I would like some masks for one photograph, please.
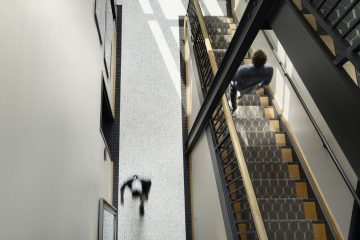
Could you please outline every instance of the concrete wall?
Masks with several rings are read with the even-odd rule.
[[[190,155],[191,162],[190,166],[191,170],[191,185],[193,225],[193,234],[194,240],[200,240],[204,239],[213,240],[227,239],[225,229],[220,203],[217,186],[215,181],[215,177],[211,159],[209,145],[213,144],[208,142],[205,131],[196,145]],[[196,80],[199,81],[197,73],[195,60],[191,46],[189,47],[189,41],[186,41],[185,48],[185,56],[187,64],[187,80],[189,97],[188,108],[192,109],[188,119],[191,126],[200,108],[200,100],[199,93],[201,90],[197,88]]]
[[[261,48],[267,52],[268,56],[268,63],[274,66],[274,76],[271,85],[271,89],[273,90],[278,103],[284,117],[289,123],[292,131],[303,152],[307,162],[324,197],[328,206],[336,221],[340,230],[346,239],[348,235],[353,204],[353,199],[328,153],[324,147],[305,111],[287,79],[284,75],[282,70],[264,37],[263,33],[259,33],[253,44],[252,48],[257,49]],[[305,87],[302,83],[301,79],[281,45],[272,31],[266,31],[276,49],[276,53],[280,58],[288,73],[295,82],[297,87],[330,145],[335,152],[353,183],[355,185],[357,180],[355,175],[341,150],[311,98]]]
[[[2,32],[0,50],[1,79],[0,84],[0,192],[0,239],[12,240],[25,239],[30,240],[97,239],[98,223],[98,208],[99,198],[104,197],[111,202],[111,183],[112,165],[110,161],[103,161],[104,142],[99,131],[100,120],[101,74],[103,67],[103,55],[99,42],[94,20],[93,8],[94,0],[36,0],[28,1],[14,0],[0,2],[0,31]]]

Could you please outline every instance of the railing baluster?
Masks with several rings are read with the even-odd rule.
[[[220,142],[217,146],[218,149],[228,138],[229,140],[230,134],[228,133],[224,139],[220,141]],[[231,145],[231,142],[230,143]]]
[[[225,175],[225,179],[226,178],[237,171],[238,169],[239,171],[239,167],[238,166],[236,167],[228,173]]]
[[[238,192],[238,191],[243,190],[244,190],[244,186],[240,186],[242,187],[239,187],[235,190],[229,193],[229,195],[231,195]]]
[[[241,180],[241,176],[240,176],[235,179],[227,183],[226,182],[226,186],[228,186],[240,180]]]
[[[225,125],[219,134],[218,132],[215,133],[221,136],[227,128]]]
[[[228,147],[232,144],[230,140],[225,146],[226,147],[222,147],[224,148],[220,151],[220,154],[224,153],[227,149],[228,151]]]
[[[234,149],[233,149],[221,160],[223,161],[227,159],[234,151]],[[224,166],[224,168],[228,167],[226,166],[228,165]],[[235,159],[231,160],[232,161]]]
[[[229,212],[229,222],[231,223],[232,239],[238,239],[240,233],[241,238],[249,236],[247,232],[239,233],[236,224],[237,220],[234,215],[234,209],[232,204],[239,202],[243,202],[253,208],[251,209],[243,209],[252,219],[253,215],[255,220],[251,219],[243,221],[247,225],[251,222],[258,231],[250,231],[249,235],[252,240],[254,238],[262,240],[267,240],[267,237],[257,205],[252,188],[249,184],[251,181],[245,169],[243,157],[239,155],[241,151],[239,143],[227,102],[225,103],[224,97],[221,102],[213,111],[209,116],[208,125],[210,125],[211,134],[214,142],[217,159],[217,164],[221,165],[219,169],[222,180],[222,188],[226,191],[225,198],[227,208],[232,210],[231,215]],[[199,5],[198,0],[189,0],[188,11],[188,16],[191,29],[190,31],[192,35],[191,39],[194,51],[202,89],[205,98],[209,90],[214,83],[214,77],[217,72],[217,65],[214,53],[208,43],[209,39]],[[247,7],[246,14],[249,18],[253,17],[252,12],[255,8],[258,15],[258,4],[265,10],[264,3],[259,4],[258,0],[251,0]],[[228,196],[229,187],[227,187],[234,183],[241,185],[241,187],[236,187],[237,195],[235,201]],[[223,172],[232,164],[234,164],[234,168],[227,173]],[[229,182],[225,179],[233,174],[235,178]],[[252,203],[248,204],[249,193]],[[243,173],[246,179],[243,179]],[[246,190],[241,192],[242,188]],[[236,142],[234,147],[234,141]],[[239,156],[241,159],[239,162]]]

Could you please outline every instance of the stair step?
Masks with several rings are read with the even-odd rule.
[[[282,148],[277,146],[251,146],[247,147],[243,147],[243,153],[246,161],[249,162],[283,162],[282,152]]]
[[[234,23],[230,23],[232,24],[229,24],[231,30],[234,32],[236,31],[237,25]]]
[[[300,11],[304,9],[303,8],[301,0],[293,0],[293,1],[296,6]]]
[[[252,179],[292,179],[290,173],[289,165],[287,163],[277,162],[261,162],[263,163],[255,162],[248,162],[247,165],[251,178]]]
[[[231,31],[231,25],[227,23],[217,22],[205,22],[206,27],[207,29],[212,28],[230,29]]]
[[[323,238],[317,238],[315,228],[316,224],[309,220],[297,220],[291,221],[287,220],[283,221],[277,220],[265,220],[264,222],[268,237],[269,240],[290,240],[288,239],[297,240],[319,240]],[[323,234],[322,232],[318,235]]]
[[[276,140],[275,133],[269,131],[267,132],[238,132],[238,135],[241,145],[245,147],[252,146],[264,146],[262,145],[269,146],[276,146],[277,144]]]
[[[260,96],[264,96],[265,94],[265,89],[262,87],[259,88],[255,90],[256,94]]]
[[[309,23],[314,30],[317,31],[317,25],[316,18],[311,14],[303,14],[305,18]]]
[[[227,49],[214,49],[213,52],[214,50],[215,57],[224,57],[226,53]]]
[[[241,117],[234,119],[234,121],[236,128],[238,132],[265,132],[269,131],[278,132],[280,131],[280,124],[279,120],[269,120],[265,118],[246,118]]]
[[[216,35],[221,34],[228,35],[232,35],[233,33],[229,26],[227,27],[210,27],[208,24],[207,26],[207,30],[209,35]]]
[[[230,24],[228,23],[232,23],[234,22],[232,18],[225,16],[204,16],[205,23],[206,22],[217,22],[226,23]]]
[[[264,107],[260,106],[238,106],[235,112],[235,117],[238,118],[265,118],[265,116]]]
[[[273,119],[277,118],[277,115],[275,109],[272,107],[266,107],[268,108],[264,108],[264,112],[265,118],[269,119]]]
[[[335,54],[336,56],[336,52],[334,43],[332,38],[330,37],[332,36],[326,35],[321,35],[320,37],[325,44],[334,56]]]
[[[256,196],[259,198],[300,198],[304,199],[308,198],[307,187],[306,182],[302,181],[298,181],[291,179],[253,179],[252,181]]]
[[[356,70],[353,64],[349,61],[347,61],[343,66],[344,69],[348,74],[353,81],[357,84],[357,77]]]
[[[253,146],[286,146],[286,141],[285,134],[283,133],[278,133],[270,131],[264,132],[246,132],[238,130],[238,135],[240,142],[244,147]]]
[[[216,42],[225,42],[230,43],[233,37],[232,35],[211,35],[209,36],[210,38],[211,43]]]
[[[215,49],[227,49],[229,47],[230,43],[231,42],[223,41],[212,41],[211,44],[212,48]]]
[[[249,118],[251,119],[245,118],[236,118],[235,120],[234,118],[234,123],[238,132],[264,132],[271,131],[270,125],[270,121],[264,118]]]
[[[304,200],[295,198],[258,198],[258,203],[260,208],[261,214],[264,220],[318,220],[313,216],[305,213],[311,208],[311,212],[315,205],[315,201],[308,201],[304,202]]]
[[[226,53],[226,49],[215,49],[213,50],[215,57],[216,61],[218,65],[219,67]]]
[[[238,102],[238,105],[241,106],[261,106],[265,107],[269,106],[269,98],[266,96],[259,96],[256,94],[244,94],[240,99]]]

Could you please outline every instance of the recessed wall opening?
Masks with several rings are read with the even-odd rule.
[[[111,155],[111,145],[112,147],[111,140],[112,140],[111,135],[114,121],[114,117],[112,113],[111,107],[105,84],[103,74],[102,76],[102,81],[101,79],[102,84],[101,91],[101,103],[100,124],[100,131],[103,137],[105,145],[105,147],[107,150],[108,154],[110,157],[110,159],[113,159]]]

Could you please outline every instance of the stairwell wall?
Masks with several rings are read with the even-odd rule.
[[[100,133],[101,75],[103,68],[103,53],[100,46],[94,19],[94,1],[49,0],[26,1],[0,1],[0,29],[1,33],[0,46],[0,67],[1,71],[0,92],[0,239],[12,240],[23,239],[35,240],[48,239],[71,239],[82,240],[97,239],[98,225],[99,198],[104,198],[110,203],[112,198],[112,161],[104,161],[104,143]]]
[[[237,19],[235,19],[238,23],[241,18],[246,8],[246,7],[249,2],[249,0],[231,0],[231,5],[233,16]]]
[[[290,124],[291,130],[300,146],[317,184],[344,238],[347,239],[349,233],[349,229],[353,205],[353,199],[340,174],[333,163],[331,158],[327,151],[324,147],[311,122],[287,79],[284,74],[262,32],[260,32],[256,38],[252,46],[253,49],[263,49],[268,55],[268,63],[274,66],[274,75],[270,86],[274,93],[277,102],[284,117]],[[335,139],[318,110],[306,88],[302,83],[301,79],[281,45],[272,31],[266,31],[276,48],[277,53],[291,78],[294,80],[297,87],[330,145],[339,159],[346,172],[355,186],[357,179],[355,175]]]

